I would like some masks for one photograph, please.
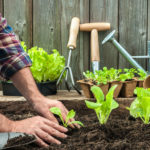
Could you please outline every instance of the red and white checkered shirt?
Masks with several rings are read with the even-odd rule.
[[[20,43],[17,39],[14,33],[13,32],[12,28],[8,25],[6,19],[1,16],[1,13],[0,15],[0,77],[7,80],[15,73],[19,70],[25,67],[31,66],[31,61],[28,55],[24,51],[20,44]]]

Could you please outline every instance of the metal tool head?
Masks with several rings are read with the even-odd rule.
[[[81,93],[77,88],[76,86],[75,88],[75,84],[72,72],[70,65],[71,56],[72,50],[71,48],[69,52],[68,60],[67,64],[63,70],[58,80],[57,81],[57,86],[58,86],[63,76],[63,75],[65,72],[66,70],[65,84],[68,91],[72,90],[71,89],[68,83],[68,75],[70,75],[71,83],[72,83],[72,87],[81,95]]]
[[[92,64],[93,73],[95,74],[96,71],[100,69],[100,65],[99,61],[93,61]]]
[[[108,41],[113,37],[114,37],[115,31],[114,29],[110,34],[108,34],[102,42],[102,46],[104,44]]]
[[[9,149],[22,146],[27,145],[36,141],[36,139],[34,135],[32,135],[16,132],[2,132],[4,133],[0,133],[0,150],[5,149]],[[17,144],[9,146],[6,146],[6,145],[9,139],[10,141],[11,139],[19,137],[19,136],[24,137],[26,136],[31,137],[31,140],[22,144]]]

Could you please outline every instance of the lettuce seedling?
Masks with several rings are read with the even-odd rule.
[[[137,73],[137,71],[133,68],[129,69],[125,68],[124,71],[124,73],[122,73],[119,75],[119,79],[120,81],[124,81],[132,79],[135,77],[135,73]]]
[[[85,72],[83,72],[84,77],[89,80],[95,80],[95,76],[93,72],[87,71]]]
[[[59,116],[62,122],[64,127],[68,127],[68,125],[73,124],[75,123],[80,125],[83,126],[84,126],[82,122],[78,121],[67,122],[69,121],[69,120],[75,117],[76,113],[73,109],[68,112],[65,122],[63,119],[61,111],[58,107],[53,107],[49,109],[51,110],[50,111],[54,114]]]
[[[108,78],[108,80],[112,82],[113,81],[119,81],[119,76],[122,71],[122,69],[118,69],[110,68],[108,75],[109,73]]]
[[[32,49],[27,49],[27,45],[26,47],[25,42],[21,42],[21,45],[23,48],[28,54],[32,62],[31,71],[33,76],[36,81],[36,82],[41,83],[39,82],[56,81],[58,79],[61,73],[64,68],[65,64],[65,58],[62,56],[60,54],[56,49],[53,49],[51,54],[49,54],[42,48],[40,48],[36,46],[31,48]],[[64,75],[63,77],[65,77]]]
[[[99,70],[95,72],[95,80],[96,80],[98,85],[101,84],[107,84],[108,80],[107,79],[107,72],[102,70]]]
[[[117,102],[113,99],[113,95],[115,88],[116,90],[117,85],[114,85],[116,86],[111,87],[107,95],[106,96],[106,100],[104,100],[104,95],[102,91],[99,87],[95,86],[92,86],[91,89],[92,93],[93,93],[96,99],[96,104],[95,102],[91,102],[86,100],[85,102],[87,107],[90,109],[96,110],[95,111],[100,124],[106,124],[107,121],[109,117],[112,110],[115,109],[119,106]]]
[[[126,108],[130,111],[130,115],[134,117],[135,118],[141,118],[141,119],[144,123],[145,124],[149,124],[150,122],[150,89],[139,88],[137,87],[134,92],[137,96],[137,98],[131,103],[130,108],[128,107]]]
[[[147,73],[146,74],[143,70],[139,69],[138,70],[137,74],[139,75],[139,78],[137,79],[142,80],[146,79]]]

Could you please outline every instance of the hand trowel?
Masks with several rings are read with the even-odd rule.
[[[7,149],[11,149],[16,147],[20,147],[26,145],[27,145],[36,141],[36,139],[34,135],[24,134],[26,133],[12,132],[3,132],[1,133],[0,134],[0,150]],[[22,138],[26,136],[29,137],[29,140],[21,144],[17,143],[13,145],[11,143],[11,146],[7,146],[8,141],[13,139],[14,138],[20,137],[21,135]]]
[[[96,71],[100,69],[100,56],[99,47],[98,32],[96,29],[93,29],[91,32],[91,56],[92,68],[94,75]]]

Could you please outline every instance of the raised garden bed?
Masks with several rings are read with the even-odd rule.
[[[49,149],[58,150],[58,149],[65,150],[71,150],[69,149],[76,150],[74,149],[83,150],[91,149],[96,150],[131,150],[136,149],[140,150],[142,149],[146,150],[150,149],[150,143],[149,145],[150,135],[150,125],[144,125],[141,120],[138,119],[136,120],[129,116],[129,112],[123,108],[126,106],[129,106],[133,99],[116,99],[120,104],[120,108],[113,111],[106,125],[100,126],[94,111],[88,109],[86,108],[83,100],[71,100],[73,101],[64,100],[63,102],[69,110],[73,108],[77,113],[77,119],[83,122],[85,126],[79,130],[71,130],[68,134],[68,138],[62,141],[62,144],[59,146],[51,144],[50,145]],[[30,106],[26,101],[19,101],[21,102],[15,101],[17,102],[0,102],[0,112],[4,114],[8,117],[14,120],[19,120],[34,116],[36,114]],[[40,148],[34,143],[27,146],[15,148],[21,150],[44,150],[44,148]]]

